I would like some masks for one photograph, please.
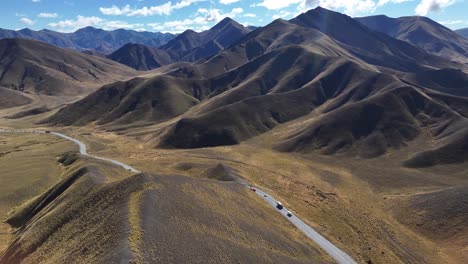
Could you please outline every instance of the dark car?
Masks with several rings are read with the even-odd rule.
[[[287,215],[288,217],[292,217],[292,213],[289,211],[287,211]]]
[[[284,207],[281,202],[278,201],[276,207],[277,209],[282,210]]]

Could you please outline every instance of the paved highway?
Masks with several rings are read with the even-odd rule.
[[[288,209],[285,207],[281,210],[276,208],[278,200],[275,199],[268,194],[254,187],[246,185],[250,189],[254,188],[256,193],[279,213],[287,219],[308,237],[321,247],[325,251],[340,264],[356,264],[356,262],[347,254],[331,243],[331,242],[321,235],[311,227],[304,223],[303,221],[293,214],[291,217],[287,216]]]
[[[277,210],[277,200],[257,188],[255,188],[257,194],[278,212],[282,215],[294,225],[308,237],[312,240],[328,253],[333,258],[340,264],[356,264],[356,262],[348,255],[330,242],[311,227],[304,223],[303,221],[293,214],[291,217],[287,216],[288,209],[285,207],[281,210]],[[116,160],[87,154],[87,149],[85,144],[77,139],[68,136],[57,132],[48,132],[51,134],[63,138],[72,142],[79,146],[80,154],[93,158],[105,161],[107,161],[122,167],[127,170],[136,173],[140,172],[130,166]],[[0,129],[0,132],[9,133],[33,133],[46,134],[46,131],[36,130],[16,130]],[[254,188],[246,183],[243,184],[250,189]]]
[[[91,155],[87,153],[87,149],[85,144],[77,139],[68,136],[57,132],[50,132],[51,135],[54,135],[63,138],[72,142],[79,146],[79,151],[81,155],[90,157],[96,159],[106,161],[117,165],[124,168],[125,170],[130,171],[135,173],[139,173],[141,172],[137,170],[130,166],[119,161],[107,158]],[[0,129],[0,132],[7,133],[33,133],[44,134],[48,133],[46,131],[36,130],[18,130]]]

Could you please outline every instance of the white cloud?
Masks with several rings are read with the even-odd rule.
[[[239,0],[220,0],[219,2],[222,4],[228,5],[234,3],[241,1]]]
[[[439,24],[446,25],[453,25],[468,24],[468,20],[446,20],[444,21],[438,21]]]
[[[226,17],[234,18],[235,17],[239,14],[243,13],[243,9],[241,8],[233,8],[231,12],[227,13],[222,13],[221,10],[217,9],[210,9],[206,15],[204,19],[205,21],[210,22],[215,21],[213,22],[218,22],[225,18]]]
[[[144,24],[137,23],[133,24],[123,21],[114,20],[110,21],[95,16],[91,17],[79,16],[74,20],[69,19],[51,23],[47,24],[50,26],[61,32],[72,32],[84,27],[91,26],[101,28],[105,30],[126,29],[131,29],[140,31],[144,31]]]
[[[24,17],[19,20],[19,21],[27,25],[34,25],[35,23],[35,21],[33,21],[27,18]]]
[[[100,7],[99,9],[102,14],[107,15],[112,15],[116,16],[121,15],[125,15],[132,11],[129,4],[121,8],[118,7],[114,5],[113,6],[108,8]]]
[[[293,14],[290,12],[284,11],[286,10],[282,10],[277,14],[273,15],[273,17],[271,18],[276,19],[281,18],[285,18]]]
[[[201,16],[198,16],[192,19],[177,20],[164,22],[165,23],[150,23],[146,25],[156,31],[175,33],[181,33],[189,28],[197,31],[201,31],[209,29],[211,25],[220,21],[226,17],[230,17],[233,18],[243,13],[245,11],[241,8],[233,8],[229,13],[224,13],[219,9],[206,9],[202,8],[197,11],[197,14],[201,14]]]
[[[252,6],[262,6],[266,8],[271,10],[275,10],[282,9],[294,4],[298,4],[304,1],[302,0],[264,0],[260,3]],[[309,2],[311,1],[306,1]]]
[[[122,15],[129,16],[141,16],[164,15],[169,15],[175,10],[181,9],[189,6],[197,2],[208,1],[206,0],[182,0],[175,3],[169,2],[156,6],[144,7],[136,9],[129,6],[131,5],[127,5],[121,8],[114,5],[110,7],[100,7],[99,9],[102,14],[107,15],[111,15],[118,16]]]
[[[346,14],[351,15],[364,12],[369,12],[375,10],[377,3],[373,0],[302,0],[299,5],[299,9],[303,11],[320,6],[327,9],[336,10],[343,10]]]
[[[257,15],[252,13],[248,13],[243,15],[245,17],[251,17],[252,18],[257,17]]]
[[[33,3],[37,3],[41,1],[39,0],[32,0]]]
[[[58,14],[56,13],[42,13],[38,14],[38,17],[45,18],[54,18],[58,17]]]
[[[417,6],[414,12],[418,15],[424,16],[431,12],[436,11],[438,11],[447,7],[454,4],[457,0],[422,0]]]
[[[406,2],[415,1],[413,0],[379,0],[377,4],[377,6],[380,6],[390,3],[398,4]]]
[[[375,11],[379,7],[388,4],[400,4],[405,2],[416,1],[414,0],[262,0],[257,4],[252,4],[249,6],[254,7],[260,6],[272,10],[280,10],[295,5],[300,12],[301,12],[320,6],[329,9],[343,12],[349,15],[354,15],[358,13],[367,13]],[[459,0],[421,0],[421,1],[417,8],[417,14],[421,14],[426,15],[428,12],[441,9],[454,3]],[[277,13],[276,17],[279,17]]]
[[[204,8],[200,8],[197,10],[197,14],[204,14],[208,13],[208,9]]]

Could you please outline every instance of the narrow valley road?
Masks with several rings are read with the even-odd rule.
[[[141,172],[132,167],[119,161],[113,159],[101,157],[93,155],[88,154],[87,151],[86,145],[82,142],[77,139],[68,136],[61,133],[55,132],[48,132],[40,130],[16,130],[4,129],[0,129],[0,132],[5,133],[28,133],[45,134],[49,134],[57,136],[65,139],[74,143],[79,146],[79,151],[81,155],[89,157],[100,160],[106,161],[112,163],[121,167],[128,171],[130,171],[135,173],[139,173]]]
[[[256,194],[258,195],[278,212],[288,220],[309,238],[313,241],[329,254],[338,264],[356,264],[356,262],[347,254],[341,250],[311,227],[304,223],[303,221],[293,214],[290,216],[287,215],[288,209],[285,207],[280,210],[276,208],[278,201],[268,194],[255,187]],[[87,149],[85,144],[77,139],[68,136],[61,133],[38,130],[22,130],[0,129],[0,133],[26,133],[49,134],[63,138],[72,142],[79,146],[79,151],[81,155],[113,163],[129,171],[136,173],[140,173],[141,172],[132,167],[119,161],[112,159],[91,155],[87,153]],[[250,189],[254,188],[247,183],[243,184]]]
[[[341,264],[357,264],[348,254],[341,250],[311,227],[303,222],[302,220],[293,214],[290,216],[287,215],[288,210],[285,206],[280,210],[276,207],[278,201],[268,194],[261,190],[257,188],[246,185],[249,189],[255,189],[255,193],[259,196],[271,206],[279,213],[282,215],[301,231],[330,255],[336,261]]]

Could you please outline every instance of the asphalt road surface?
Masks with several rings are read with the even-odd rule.
[[[91,155],[87,153],[87,149],[85,144],[77,139],[68,136],[57,132],[51,132],[47,133],[46,131],[38,130],[16,130],[0,129],[0,132],[7,133],[30,133],[45,134],[49,134],[57,136],[63,138],[72,142],[79,146],[79,151],[81,155],[90,157],[96,159],[106,161],[112,163],[121,167],[128,171],[130,171],[135,173],[139,173],[141,172],[132,167],[119,161],[107,158]]]
[[[340,264],[357,264],[351,257],[334,245],[328,240],[293,214],[290,218],[287,214],[288,210],[285,206],[282,210],[276,208],[278,201],[266,193],[256,188],[255,189],[257,194],[278,212],[282,215],[313,241],[318,245]],[[49,132],[38,130],[18,130],[0,129],[0,133],[27,133],[50,134],[63,138],[72,142],[79,146],[79,150],[81,155],[113,163],[129,171],[136,173],[140,173],[141,172],[130,166],[119,161],[107,158],[91,155],[87,153],[87,149],[85,144],[77,139],[68,136],[57,132]],[[250,189],[255,188],[245,183],[244,185]]]
[[[340,264],[356,264],[356,262],[347,254],[331,243],[331,242],[321,235],[311,227],[306,224],[300,219],[292,213],[291,217],[287,216],[288,209],[284,206],[282,210],[276,208],[278,201],[272,197],[268,194],[260,190],[255,187],[247,186],[250,189],[254,188],[256,193],[279,213],[287,219],[308,237],[312,240],[324,250],[333,258]]]

